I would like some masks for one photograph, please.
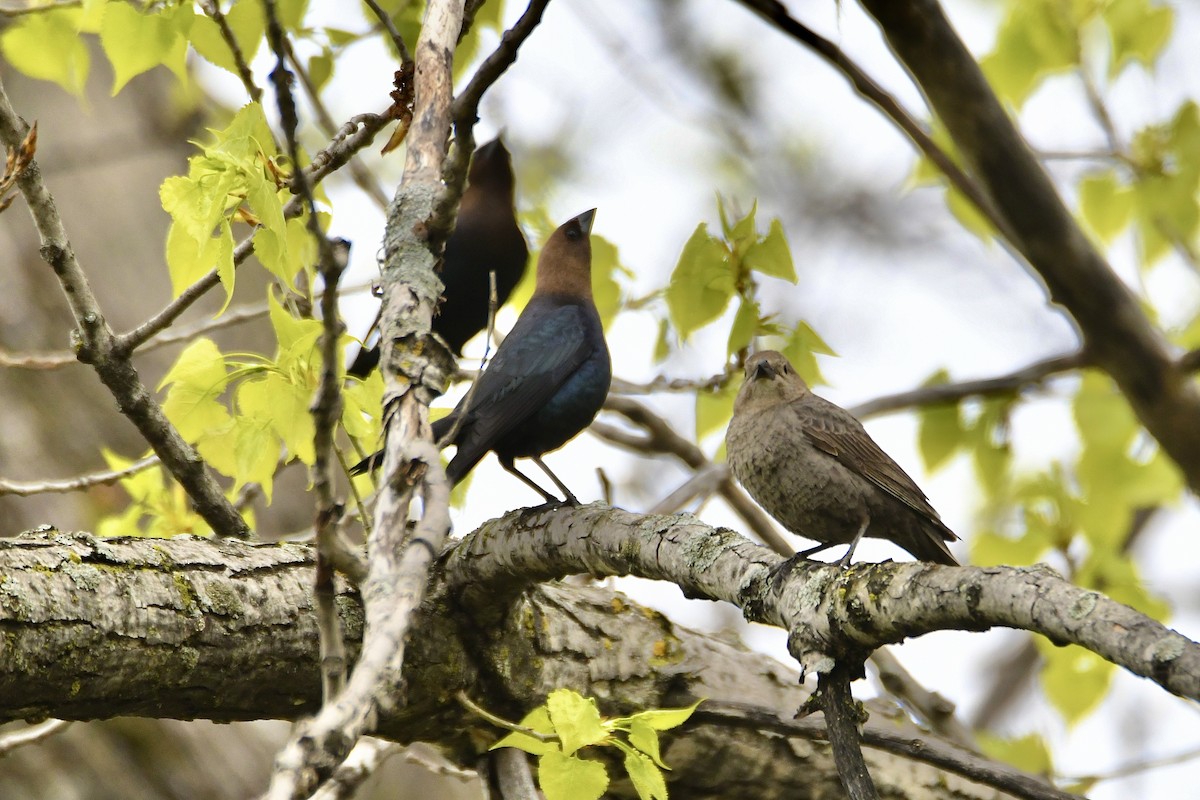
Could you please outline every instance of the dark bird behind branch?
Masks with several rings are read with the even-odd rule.
[[[490,272],[495,271],[498,304],[503,305],[524,275],[528,258],[527,244],[517,222],[514,207],[514,179],[510,155],[498,137],[477,149],[473,155],[454,230],[447,240],[440,275],[444,285],[443,300],[432,322],[432,329],[460,356],[463,345],[487,326],[490,294]],[[371,348],[361,348],[346,373],[362,378],[377,366],[381,354],[377,341]]]
[[[945,544],[958,538],[942,521],[919,487],[871,438],[859,421],[843,408],[813,394],[782,353],[761,350],[746,361],[744,383],[738,395],[726,437],[728,460],[733,473],[754,499],[790,531],[821,543],[799,555],[804,557],[836,545],[849,543],[850,547],[840,563],[846,566],[863,535],[892,541],[920,560],[955,566],[957,562]]]
[[[545,465],[540,456],[565,444],[591,423],[607,396],[611,380],[611,361],[592,293],[590,232],[595,212],[594,208],[564,223],[549,238],[539,257],[535,292],[471,391],[449,415],[433,423],[433,435],[440,443],[457,445],[457,451],[447,468],[447,477],[456,485],[490,450],[495,452],[502,466],[553,503],[558,499],[514,467],[514,458],[529,458],[539,465],[572,504],[579,501]],[[378,466],[379,452],[354,467],[356,473]],[[451,441],[442,441],[458,425]]]

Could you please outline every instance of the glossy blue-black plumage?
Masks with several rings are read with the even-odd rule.
[[[458,483],[490,449],[507,468],[515,458],[536,457],[560,447],[589,424],[601,408],[611,383],[611,362],[597,310],[591,301],[568,296],[542,295],[532,299],[480,379],[468,411],[461,405],[434,425],[434,436],[441,440],[460,416],[464,417],[453,443],[459,447],[446,472],[452,483]]]
[[[495,452],[502,466],[552,502],[556,498],[514,467],[514,458],[532,458],[551,478],[571,503],[576,499],[540,459],[542,454],[559,448],[590,424],[604,403],[611,381],[611,360],[592,295],[590,233],[594,209],[562,224],[546,243],[539,258],[535,293],[473,388],[449,415],[433,424],[434,437],[444,445],[454,444],[458,448],[446,471],[452,484],[457,484],[490,450]],[[378,466],[379,453],[355,466],[354,473]]]

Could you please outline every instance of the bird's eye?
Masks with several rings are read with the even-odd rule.
[[[566,229],[565,234],[569,241],[575,241],[581,238],[582,231],[576,226],[572,225]]]

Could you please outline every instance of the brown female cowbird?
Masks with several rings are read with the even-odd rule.
[[[745,381],[736,399],[726,438],[728,461],[734,475],[755,500],[790,531],[822,544],[799,554],[802,558],[845,542],[851,546],[839,564],[848,566],[855,548],[864,535],[889,540],[921,560],[950,565],[958,565],[945,543],[958,538],[942,521],[918,486],[870,437],[858,420],[844,409],[812,393],[782,353],[762,351],[750,356],[745,365]]]
[[[447,477],[455,485],[490,451],[494,451],[503,467],[541,494],[550,503],[558,499],[514,467],[514,458],[529,458],[539,465],[572,504],[579,501],[541,460],[541,455],[562,446],[591,423],[607,396],[611,380],[611,361],[592,293],[590,232],[595,212],[594,208],[566,222],[553,233],[540,254],[534,294],[472,390],[449,415],[433,423],[434,438],[441,442],[458,423],[457,431],[447,444],[457,444],[457,451],[447,468]],[[354,473],[378,466],[378,453],[355,466]]]
[[[444,286],[443,299],[432,321],[432,329],[459,355],[464,344],[487,326],[491,271],[495,271],[498,304],[503,305],[524,275],[528,258],[527,244],[517,222],[514,209],[514,179],[510,155],[498,137],[477,149],[473,155],[454,230],[446,242],[440,276]],[[364,378],[378,364],[380,353],[378,343],[370,348],[361,348],[346,373]]]

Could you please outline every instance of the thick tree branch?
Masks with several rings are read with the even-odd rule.
[[[108,539],[53,533],[0,541],[0,624],[6,648],[0,663],[0,720],[50,715],[71,719],[90,719],[121,715],[215,719],[294,718],[315,709],[321,700],[312,592],[313,550],[296,544],[255,546],[183,536],[168,540]],[[379,708],[379,732],[395,741],[436,741],[458,764],[473,765],[496,732],[451,699],[456,690],[486,691],[497,711],[515,719],[562,685],[598,698],[608,714],[688,704],[700,697],[711,698],[700,710],[719,717],[694,719],[688,732],[663,743],[673,789],[702,796],[794,797],[800,792],[836,792],[837,776],[827,748],[801,742],[823,736],[819,720],[790,720],[806,696],[795,671],[720,638],[688,631],[608,590],[549,585],[524,595],[511,607],[486,594],[476,606],[455,585],[439,579],[422,611],[404,670],[410,705]],[[896,797],[995,798],[995,792],[912,761],[932,764],[1019,797],[1055,797],[1019,790],[1019,773],[970,755],[915,729],[895,706],[872,700],[865,742],[880,752],[866,752],[870,773]],[[362,613],[357,594],[342,586],[338,603],[352,654],[361,640]],[[755,707],[731,711],[733,702]]]
[[[998,626],[1031,630],[1061,644],[1078,644],[1179,696],[1200,700],[1200,645],[1129,607],[1068,583],[1047,567],[944,567],[917,562],[859,565],[847,570],[806,561],[784,570],[782,558],[728,530],[712,528],[685,514],[671,517],[637,515],[618,509],[591,505],[568,510],[514,512],[484,525],[449,556],[446,573],[453,591],[487,595],[494,603],[504,591],[518,591],[530,582],[575,573],[583,566],[593,575],[634,575],[677,583],[686,595],[735,603],[750,620],[781,626],[789,632],[789,649],[807,671],[827,672],[835,659],[938,630],[984,630]]]
[[[1042,278],[1053,300],[1065,307],[1079,325],[1090,360],[1113,377],[1143,424],[1183,471],[1193,491],[1200,490],[1200,391],[1173,359],[1164,338],[1145,316],[1136,299],[1080,229],[1049,178],[992,91],[975,60],[957,36],[936,0],[861,0],[865,8],[877,20],[894,52],[908,69],[953,138],[961,155],[1006,224],[1010,241]]]

